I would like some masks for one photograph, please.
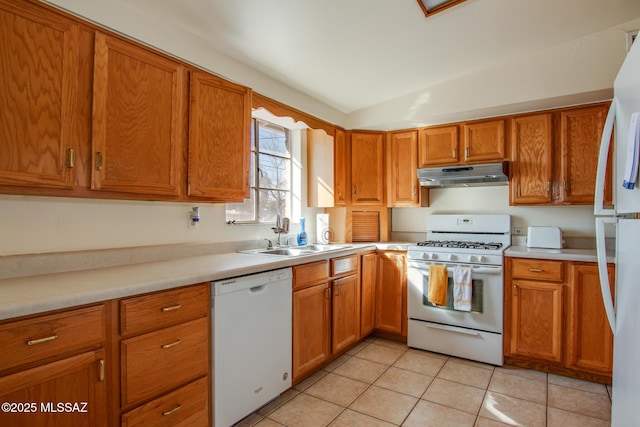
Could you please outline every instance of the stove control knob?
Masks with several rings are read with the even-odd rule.
[[[467,260],[470,262],[476,262],[476,256],[470,255],[467,258]]]
[[[436,254],[431,254],[431,259],[436,260],[438,259],[438,255]]]
[[[458,258],[457,255],[453,254],[449,254],[447,257],[448,260],[453,261],[457,259]]]
[[[429,254],[427,253],[422,253],[422,259],[429,259]]]
[[[489,260],[486,259],[488,258],[484,256],[480,256],[479,259],[479,260],[481,263],[485,263]]]

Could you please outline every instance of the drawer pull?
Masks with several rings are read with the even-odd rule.
[[[28,340],[26,344],[30,346],[43,343],[47,342],[52,341],[58,338],[58,336],[57,335],[53,335],[51,336],[39,339],[32,340]]]
[[[533,272],[539,273],[545,271],[542,269],[534,268],[530,268],[530,271]]]
[[[163,307],[162,310],[164,312],[168,312],[180,309],[181,308],[181,304],[177,304],[177,305],[167,307]]]
[[[178,405],[173,409],[169,411],[163,412],[163,416],[169,416],[181,409],[181,405],[180,404],[176,404]]]
[[[181,340],[179,339],[175,341],[175,342],[167,344],[161,346],[162,349],[168,349],[173,347],[181,343]]]
[[[105,377],[105,361],[104,359],[100,359],[99,362],[99,381],[104,381]]]

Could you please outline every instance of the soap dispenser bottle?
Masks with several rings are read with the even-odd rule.
[[[300,229],[298,234],[297,239],[298,246],[303,246],[307,245],[307,234],[305,228],[305,218],[303,217],[304,218],[300,218]]]

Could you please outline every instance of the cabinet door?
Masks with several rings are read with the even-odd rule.
[[[355,132],[351,134],[351,168],[352,190],[352,205],[370,205],[381,206],[384,202],[384,142],[382,133],[359,133]]]
[[[306,141],[307,147],[307,206],[312,207],[333,207],[335,194],[334,175],[334,138],[326,133],[324,130],[308,129]]]
[[[32,403],[37,406],[28,406],[28,412],[24,410],[13,412],[0,411],[0,425],[16,427],[49,426],[107,426],[107,392],[104,369],[105,361],[104,349],[81,354],[6,376],[0,377],[0,401],[21,404]],[[64,406],[67,402],[72,406]],[[57,406],[62,403],[62,407]]]
[[[73,132],[76,121],[76,107],[75,98],[78,90],[79,46],[79,27],[73,23],[25,2],[6,1],[2,0],[0,4],[0,94],[0,185],[27,186],[69,189],[74,185],[74,174],[71,168],[71,150],[77,151],[77,141]]]
[[[452,126],[441,126],[421,129],[419,132],[419,163],[418,167],[427,167],[439,165],[450,165],[459,163],[458,142],[458,125]]]
[[[566,315],[566,322],[567,328],[565,365],[570,368],[602,374],[611,374],[612,370],[613,335],[607,320],[601,294],[599,276],[597,264],[591,263],[572,263],[569,272],[568,300]],[[609,265],[609,283],[614,284],[614,266]]]
[[[191,76],[189,134],[188,195],[220,202],[240,202],[249,196],[249,162],[251,119],[251,89],[230,83],[204,72],[193,72]]]
[[[348,276],[332,281],[333,296],[332,299],[332,353],[339,353],[352,344],[358,341],[360,337],[360,292],[358,278],[358,274]]]
[[[562,201],[574,204],[594,204],[594,189],[596,176],[598,157],[602,131],[607,112],[606,105],[575,109],[560,112],[560,139],[561,149]]]
[[[405,257],[402,253],[385,252],[378,255],[378,272],[376,282],[376,288],[375,305],[376,309],[375,318],[375,328],[382,331],[398,334],[403,334],[406,330],[406,290]]]
[[[419,185],[417,177],[418,150],[417,133],[415,130],[406,132],[394,133],[390,135],[389,148],[389,178],[390,198],[389,205],[395,207],[416,207],[420,205],[419,194]]]
[[[510,351],[511,355],[516,355],[558,363],[562,363],[562,283],[555,283],[518,280],[514,280],[512,284],[511,325],[511,340]]]
[[[293,292],[293,382],[305,375],[324,363],[330,357],[331,351],[331,291],[328,282]]]
[[[360,336],[363,337],[372,332],[375,326],[375,294],[377,267],[377,254],[373,253],[361,255],[361,324]]]
[[[504,120],[492,120],[488,121],[464,123],[463,130],[464,162],[477,162],[500,161],[504,160],[505,156],[505,147]]]
[[[95,190],[107,190],[128,193],[175,196],[179,194],[183,164],[184,134],[183,124],[186,113],[186,71],[184,67],[166,58],[118,39],[96,32],[95,38],[93,120],[93,167],[91,188]]]
[[[512,135],[513,170],[511,185],[511,204],[547,204],[553,202],[552,191],[553,167],[552,114],[539,114],[514,118],[511,123]]]
[[[334,171],[335,193],[334,202],[335,206],[347,206],[350,202],[350,186],[348,166],[348,156],[346,134],[343,130],[337,129],[336,128],[334,142]]]

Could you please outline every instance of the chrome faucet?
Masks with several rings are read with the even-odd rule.
[[[280,238],[282,234],[287,234],[289,231],[290,220],[286,217],[282,218],[278,212],[276,219],[275,227],[272,227],[272,229],[278,236],[276,244],[276,247],[281,247]]]

